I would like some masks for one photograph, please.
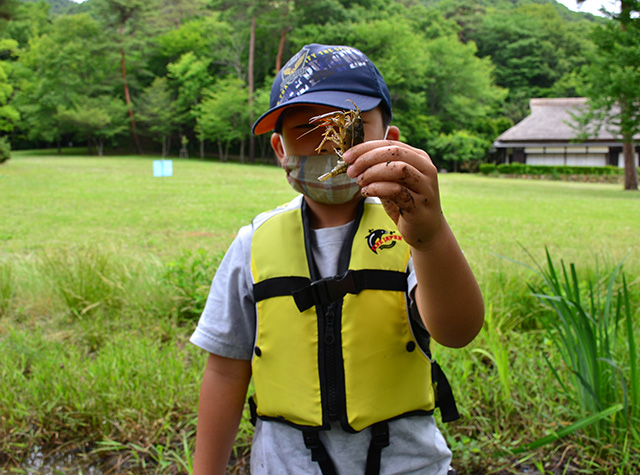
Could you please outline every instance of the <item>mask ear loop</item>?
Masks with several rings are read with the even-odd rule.
[[[284,156],[287,156],[287,154],[284,143],[284,139],[282,135],[283,134],[278,134],[280,137],[280,144],[282,148]]]

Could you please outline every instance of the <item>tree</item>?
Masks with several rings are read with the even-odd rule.
[[[19,0],[2,0],[0,3],[0,22],[11,20],[15,15],[19,4]]]
[[[170,137],[172,132],[175,131],[180,120],[176,101],[172,98],[167,79],[163,78],[155,78],[152,84],[143,91],[140,98],[139,111],[137,115],[146,128],[153,139],[160,142],[162,146],[162,158],[166,157],[170,146]]]
[[[19,119],[19,113],[9,102],[13,92],[13,88],[9,81],[9,74],[11,67],[9,62],[0,60],[0,163],[2,163],[10,158],[10,145],[8,139],[4,134],[12,131],[16,123]],[[12,55],[17,46],[17,42],[9,39],[0,40],[0,58]]]
[[[449,35],[432,40],[425,45],[429,55],[429,73],[425,80],[427,103],[430,114],[439,119],[443,133],[448,133],[462,129],[473,130],[477,122],[488,117],[497,110],[508,92],[494,85],[492,78],[494,68],[488,58],[477,58],[475,43],[461,44],[455,36]]]
[[[496,84],[509,90],[508,106],[505,112],[515,122],[524,118],[528,113],[529,100],[533,97],[549,97],[554,84],[586,63],[586,52],[591,45],[587,34],[593,24],[585,20],[570,22],[562,19],[554,5],[525,4],[509,10],[489,10],[474,31],[467,32],[469,39],[476,42],[479,56],[490,58],[495,68],[494,73]]]
[[[199,106],[197,130],[205,138],[217,141],[221,161],[227,161],[229,153],[229,145],[235,141],[240,141],[242,150],[244,139],[249,135],[248,120],[248,90],[241,79],[230,77],[218,81],[205,95],[204,99]]]
[[[49,32],[32,39],[30,43],[30,49],[21,54],[20,60],[15,66],[15,78],[17,88],[14,103],[23,116],[19,126],[20,131],[32,140],[43,140],[49,143],[57,142],[59,149],[62,136],[65,131],[58,115],[58,110],[72,110],[76,104],[86,102],[82,98],[99,96],[111,92],[117,76],[113,66],[117,62],[107,43],[103,32],[98,23],[86,14],[57,16]]]
[[[130,120],[132,136],[134,140],[138,154],[142,152],[136,129],[136,125],[127,72],[127,38],[133,34],[138,26],[143,23],[145,14],[151,12],[158,1],[138,0],[102,0],[98,5],[98,11],[103,17],[107,19],[107,23],[114,28],[119,39],[120,63],[120,67],[124,96],[127,106]]]
[[[596,125],[596,132],[603,126],[613,133],[622,136],[625,174],[624,189],[638,191],[638,177],[634,147],[633,136],[640,132],[640,20],[636,17],[640,10],[640,2],[636,0],[620,0],[621,9],[619,15],[612,14],[613,21],[595,29],[593,36],[596,51],[587,70],[588,79],[586,93],[589,99],[589,111],[581,117],[582,126],[589,123]]]
[[[208,61],[208,65],[212,68],[211,73],[216,74],[221,65],[221,56],[220,52],[228,46],[228,42],[233,33],[233,27],[220,19],[220,14],[214,13],[205,17],[195,18],[186,22],[179,27],[156,36],[153,41],[155,48],[151,61],[159,64],[153,69],[157,69],[157,74],[163,74],[162,68],[177,61],[186,53],[191,53],[197,58]],[[231,71],[224,69],[220,73],[226,74]]]
[[[255,82],[254,72],[255,54],[255,41],[257,24],[255,14],[251,19],[248,66],[248,98],[249,120],[250,124],[254,119],[254,104]],[[255,159],[255,145],[254,136],[250,134],[249,141],[249,162],[253,163]]]
[[[273,82],[273,77],[269,80],[265,81],[265,85],[256,90],[254,96],[254,111],[261,113],[268,110],[270,105],[270,98],[271,88],[270,86]],[[267,157],[268,153],[272,151],[270,144],[270,138],[269,134],[264,134],[259,136],[255,137],[260,149],[260,155],[263,159]],[[277,157],[273,156],[276,164],[279,164]]]
[[[479,137],[474,134],[464,130],[460,130],[449,134],[441,134],[435,139],[431,141],[431,148],[430,152],[434,158],[438,158],[448,163],[453,163],[454,172],[458,172],[460,163],[467,164],[482,160],[487,154],[491,147],[491,141]]]
[[[127,107],[121,99],[104,95],[99,97],[81,97],[77,103],[71,108],[59,108],[56,115],[62,126],[75,131],[77,135],[86,139],[89,147],[94,146],[98,155],[103,156],[105,141],[113,139],[126,131],[127,127],[126,123]]]
[[[160,0],[159,7],[153,16],[153,21],[157,24],[159,28],[164,29],[168,27],[177,28],[181,26],[184,22],[196,17],[202,16],[207,14],[206,6],[207,0]]]
[[[0,27],[0,32],[4,32],[4,35],[17,41],[21,48],[27,48],[30,39],[47,32],[50,26],[49,14],[50,12],[50,4],[43,2],[38,2],[30,3],[19,3],[12,20],[4,27]]]
[[[177,103],[180,112],[191,119],[189,125],[194,129],[197,122],[199,109],[198,105],[202,99],[203,94],[206,89],[213,84],[214,79],[208,72],[210,60],[201,59],[197,58],[193,52],[187,52],[176,62],[168,65],[168,79],[177,85],[178,92]],[[198,138],[200,142],[200,158],[204,159],[204,139],[202,135],[198,133]]]
[[[489,60],[477,58],[474,43],[460,43],[456,33],[456,26],[434,11],[411,11],[418,20],[411,20],[399,15],[384,19],[348,25],[341,24],[303,27],[291,34],[300,45],[314,39],[319,42],[332,41],[352,45],[362,50],[378,66],[390,90],[394,114],[393,122],[400,127],[405,141],[429,151],[431,141],[441,134],[447,134],[459,129],[465,129],[473,133],[481,120],[490,120],[492,114],[497,114],[505,92],[492,83],[493,68]]]
[[[19,118],[19,114],[15,107],[9,104],[13,91],[13,87],[9,81],[9,73],[11,70],[11,62],[0,60],[0,133],[5,132],[11,132]],[[9,39],[0,40],[0,58],[12,55],[17,47],[17,42]]]
[[[171,94],[179,103],[181,122],[178,129],[192,141],[196,132],[203,91],[222,78],[234,76],[248,86],[246,110],[262,112],[275,70],[305,43],[315,42],[351,44],[363,50],[376,63],[389,83],[394,107],[394,123],[401,127],[404,141],[429,149],[431,140],[462,130],[486,139],[498,125],[503,92],[495,87],[495,78],[510,92],[504,109],[512,119],[519,119],[531,95],[576,94],[582,81],[576,73],[585,62],[586,33],[593,21],[564,21],[553,5],[530,5],[547,0],[348,0],[93,0],[77,4],[62,0],[51,3],[13,0],[0,0],[0,37],[17,40],[20,58],[11,58],[13,97],[11,103],[23,116],[12,135],[26,146],[42,140],[60,142],[74,132],[69,113],[81,113],[90,99],[120,95],[128,106],[130,127],[135,141],[138,108],[142,103],[138,95],[158,77],[167,77]],[[86,11],[103,30],[96,32],[88,27],[82,35],[78,11]],[[269,150],[267,136],[255,139],[261,151]],[[249,115],[243,129],[248,130],[252,120]],[[74,8],[58,9],[65,3]]]
[[[248,101],[247,106],[249,110],[247,128],[254,119],[253,108],[254,110],[255,76],[256,40],[258,17],[262,15],[266,12],[271,12],[274,8],[273,3],[269,0],[250,0],[248,1],[240,0],[233,3],[229,10],[231,12],[236,12],[239,8],[242,14],[237,18],[249,20],[249,37],[246,80],[248,85]],[[253,162],[255,158],[255,143],[253,135],[249,135],[249,162]],[[244,79],[243,75],[239,71],[238,77]],[[288,8],[288,2],[285,2],[285,8]]]

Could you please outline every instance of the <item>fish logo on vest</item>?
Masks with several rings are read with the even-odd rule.
[[[395,231],[388,231],[381,229],[374,230],[370,229],[366,239],[369,247],[376,255],[378,250],[387,249],[394,247],[398,241],[402,240],[402,236]]]

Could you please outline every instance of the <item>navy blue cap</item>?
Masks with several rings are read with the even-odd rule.
[[[310,44],[305,46],[285,64],[276,77],[272,87],[270,99],[270,109],[253,124],[252,133],[259,135],[273,130],[280,115],[285,108],[297,104],[323,105],[340,109],[353,109],[352,100],[362,112],[373,109],[379,105],[383,105],[391,116],[392,111],[389,91],[383,78],[373,63],[360,50],[347,46],[336,46],[316,44]]]

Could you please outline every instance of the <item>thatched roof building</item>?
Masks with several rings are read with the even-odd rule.
[[[531,115],[500,135],[494,143],[499,162],[517,162],[538,165],[602,166],[609,165],[623,167],[622,148],[622,141],[603,126],[597,135],[579,143],[574,142],[579,134],[572,115],[579,115],[582,110],[586,110],[587,98],[537,98],[530,100]],[[640,135],[633,138],[640,143]]]

